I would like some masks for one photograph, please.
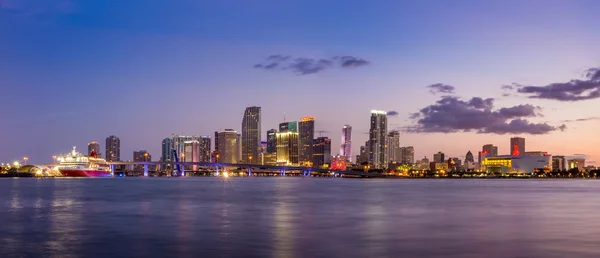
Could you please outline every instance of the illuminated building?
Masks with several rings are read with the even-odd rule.
[[[460,159],[458,158],[449,158],[447,164],[448,162],[448,168],[451,170],[457,170],[461,168],[462,167],[462,163]]]
[[[242,156],[242,143],[241,138],[242,138],[241,134],[236,134],[236,140],[237,158],[237,163],[238,163],[242,162],[241,158]]]
[[[498,147],[491,144],[487,144],[482,147],[482,151],[488,155],[485,156],[493,157],[498,156]]]
[[[199,162],[211,162],[211,141],[212,141],[210,136],[200,136],[199,141]]]
[[[176,152],[178,156],[179,161],[184,162],[200,162],[200,142],[201,136],[190,136],[173,134],[171,139],[172,141],[172,147]],[[172,153],[169,157],[172,158],[172,161],[176,161],[175,160]],[[194,166],[193,169],[197,169],[197,166]]]
[[[566,160],[564,156],[553,156],[552,159],[552,170],[555,171],[561,171],[566,170]]]
[[[510,139],[510,151],[512,156],[520,156],[524,155],[525,151],[526,151],[525,146],[525,138],[518,137],[514,137]]]
[[[401,163],[402,159],[402,154],[400,146],[400,135],[399,131],[390,131],[387,138],[388,158],[389,162],[391,163],[395,162],[396,163]]]
[[[98,142],[91,142],[89,143],[88,144],[88,156],[92,156],[92,152],[94,152],[96,156],[96,157],[100,158],[101,156],[100,150],[100,146]]]
[[[330,169],[332,170],[336,170],[345,171],[346,169],[346,157],[344,156],[338,155],[331,157],[331,164]]]
[[[171,138],[165,138],[164,140],[163,138],[162,144],[161,151],[162,149],[161,155],[162,153],[161,160],[161,161],[166,162],[170,162],[174,161],[173,156],[173,151],[172,153],[173,147],[173,142]]]
[[[254,106],[252,107],[247,107],[245,110],[243,119],[242,124],[241,145],[242,153],[241,152],[242,163],[247,164],[260,164],[259,156],[261,143],[261,108]]]
[[[264,153],[262,154],[261,165],[277,165],[277,156],[276,152],[272,152],[274,153]]]
[[[219,150],[218,148],[220,146],[218,145],[219,139],[219,132],[217,131],[215,131],[214,142],[214,150],[217,154]]]
[[[548,170],[548,171],[552,169],[552,164],[551,162],[552,158],[550,155],[546,156],[521,156],[505,155],[507,156],[486,157],[481,163],[482,167],[480,167],[490,173],[532,173],[538,170]]]
[[[299,163],[301,164],[310,166],[312,164],[313,154],[314,127],[315,124],[314,117],[310,116],[301,118],[299,125]]]
[[[400,149],[401,155],[401,159],[400,163],[405,164],[414,164],[414,147],[412,146],[409,146],[405,147],[401,147]]]
[[[474,163],[474,157],[472,153],[470,152],[472,151],[468,151],[466,155],[465,156],[465,163],[468,162]]]
[[[315,139],[314,138],[313,146],[314,150],[313,151],[313,166],[316,167],[321,167],[323,166],[331,163],[331,140],[327,137],[319,137]]]
[[[530,151],[528,152],[524,152],[524,156],[547,156],[548,154],[548,152],[540,151]]]
[[[277,164],[289,166],[298,164],[298,150],[299,136],[297,132],[291,131],[287,131],[283,132],[279,132],[276,134],[277,140],[277,148],[276,152],[277,158]]]
[[[372,110],[371,113],[369,136],[369,164],[372,168],[377,169],[386,169],[388,164],[387,149],[387,143],[386,139],[387,135],[387,112],[385,111]]]
[[[423,159],[419,161],[418,166],[418,168],[422,170],[426,170],[429,169],[430,163],[429,159],[426,157],[423,158]]]
[[[279,124],[279,132],[285,132],[289,131],[298,133],[298,125],[296,121],[292,121],[290,122],[284,122]]]
[[[238,136],[237,132],[231,129],[225,129],[225,130],[218,132],[218,150],[217,155],[218,162],[223,163],[228,163],[233,164],[238,163],[239,159],[238,155],[239,153],[238,140],[237,142]]]
[[[115,161],[120,161],[120,139],[113,135],[106,138],[106,144],[105,146],[106,150],[105,155],[106,153],[106,161],[110,162]]]
[[[345,125],[342,129],[342,134],[340,151],[340,155],[345,156],[347,160],[347,161],[351,162],[352,152],[352,143],[351,145],[352,139],[352,127],[349,125]]]
[[[277,138],[276,136],[277,130],[273,129],[267,131],[267,145],[266,152],[269,153],[276,153]]]
[[[568,161],[568,169],[577,169],[582,171],[585,170],[585,159],[572,159]]]
[[[432,156],[435,158],[433,158],[433,162],[438,163],[444,163],[445,161],[445,154],[442,152],[440,151]]]
[[[151,155],[145,150],[141,150],[139,151],[133,151],[133,161],[136,162],[151,162]],[[143,165],[136,165],[134,166],[136,170],[140,170],[143,169]]]

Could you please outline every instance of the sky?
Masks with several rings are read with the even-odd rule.
[[[31,163],[49,163],[54,155],[67,152],[74,146],[83,151],[90,141],[99,141],[103,153],[105,137],[116,134],[121,140],[121,160],[131,160],[133,150],[148,150],[155,160],[160,157],[161,140],[171,134],[214,135],[214,131],[230,128],[240,131],[243,111],[248,106],[262,106],[262,137],[286,118],[291,121],[307,116],[316,116],[316,135],[332,137],[332,154],[338,154],[342,127],[346,124],[353,126],[353,156],[368,138],[371,109],[389,111],[389,130],[401,130],[401,146],[414,146],[416,160],[442,150],[447,156],[463,158],[468,150],[476,154],[484,144],[498,145],[500,154],[509,154],[509,137],[526,137],[526,151],[547,151],[554,155],[584,155],[591,166],[600,160],[600,115],[597,107],[600,102],[600,36],[599,1],[572,0],[488,1],[471,0],[373,1],[260,0],[252,1],[215,0],[177,1],[0,0],[0,138],[0,161],[7,162],[27,156]]]

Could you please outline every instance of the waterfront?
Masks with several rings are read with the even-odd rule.
[[[600,223],[597,219],[597,209],[600,205],[600,182],[593,180],[451,180],[447,179],[399,180],[347,180],[331,178],[271,177],[220,178],[211,177],[188,177],[184,178],[92,178],[0,179],[0,257],[29,257],[48,256],[73,257],[466,257],[600,257],[597,237],[600,233]]]

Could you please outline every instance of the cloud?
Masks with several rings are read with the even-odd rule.
[[[387,114],[387,116],[392,116],[390,117],[397,116],[400,114],[396,111],[388,111]]]
[[[514,88],[514,86],[512,85],[503,85],[501,88],[505,90],[513,90]]]
[[[586,117],[588,118],[583,118],[572,120],[564,120],[561,122],[567,122],[565,123],[572,122],[582,122],[595,120],[599,120],[600,118],[600,117]]]
[[[295,58],[293,56],[276,54],[277,55],[271,55],[266,58],[264,62],[256,64],[252,67],[267,70],[289,70],[296,74],[301,75],[315,74],[327,69],[337,68],[342,69],[355,68],[368,65],[371,62],[351,56],[340,56],[324,59],[317,59],[301,57]]]
[[[437,93],[454,94],[455,87],[450,85],[446,85],[441,83],[436,83],[438,84],[433,84],[426,87],[429,88],[430,88],[430,93],[434,94],[435,96]]]
[[[404,128],[405,131],[412,132],[448,133],[461,132],[472,132],[494,134],[545,134],[553,131],[567,129],[563,124],[557,127],[544,123],[533,123],[523,118],[540,116],[536,113],[540,108],[528,104],[494,110],[494,99],[490,98],[486,99],[475,97],[467,101],[461,100],[457,97],[451,96],[444,96],[434,104],[421,109],[418,113],[412,114],[410,117],[417,121],[415,125]]]
[[[517,88],[517,92],[525,95],[529,95],[529,98],[534,98],[555,100],[573,102],[600,98],[600,68],[592,68],[585,71],[585,80],[572,80],[568,82],[556,83],[540,86],[514,84]]]

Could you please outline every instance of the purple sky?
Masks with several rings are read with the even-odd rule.
[[[284,1],[266,0],[243,4],[238,1],[116,1],[0,0],[0,95],[2,99],[0,161],[6,162],[26,156],[34,163],[50,162],[52,155],[67,152],[74,145],[83,150],[89,141],[100,141],[103,153],[105,137],[115,134],[121,138],[122,159],[132,159],[132,150],[147,149],[156,160],[160,155],[160,141],[173,133],[207,135],[224,128],[240,129],[244,107],[254,105],[261,106],[263,135],[286,117],[292,121],[308,115],[316,117],[316,129],[332,139],[332,152],[339,152],[342,125],[353,125],[353,150],[355,154],[367,138],[371,108],[399,113],[389,119],[390,129],[402,129],[401,146],[415,146],[416,160],[441,150],[450,156],[462,157],[469,149],[475,153],[486,143],[498,144],[500,153],[508,153],[510,136],[527,137],[527,150],[548,151],[555,155],[585,154],[590,161],[600,159],[598,96],[600,73],[590,69],[600,67],[599,1],[498,1],[326,1]],[[473,97],[493,99],[493,107],[478,108],[468,103]],[[501,86],[515,84],[509,90]]]

